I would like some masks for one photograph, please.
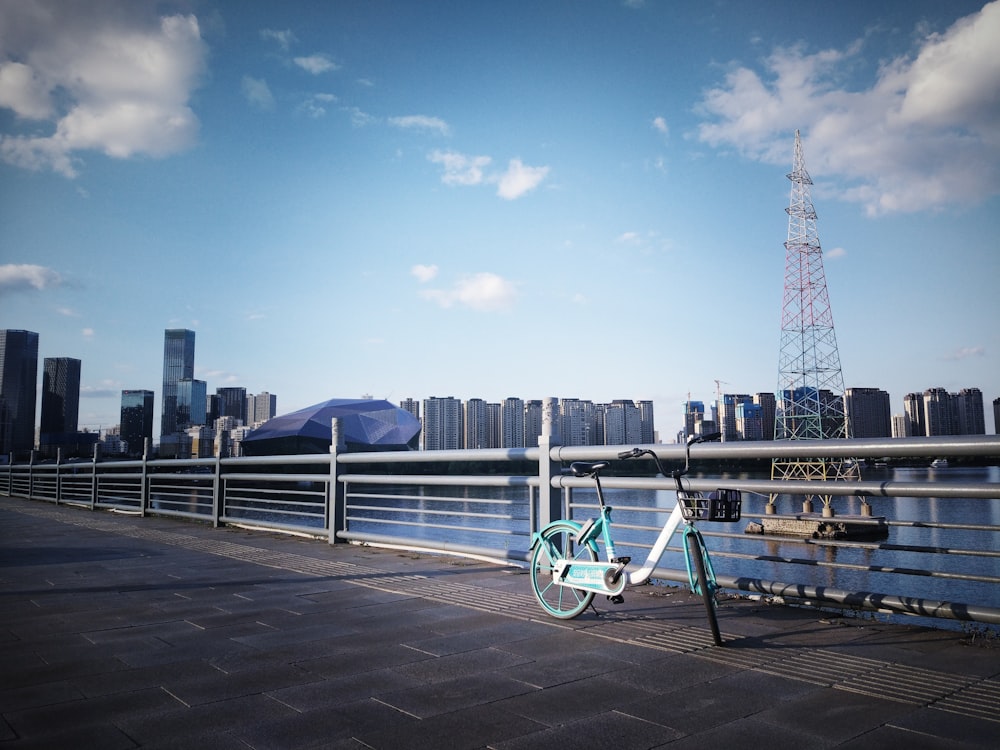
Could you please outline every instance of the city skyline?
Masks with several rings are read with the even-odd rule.
[[[716,402],[706,413],[704,401],[684,401],[677,429],[663,427],[664,419],[656,420],[653,401],[624,398],[605,402],[555,396],[561,412],[564,445],[671,443],[692,434],[721,431],[728,440],[770,440],[778,437],[775,407],[785,395],[760,392],[754,394],[724,393],[719,382]],[[837,398],[843,405],[832,413],[849,419],[838,432],[849,437],[901,437],[917,435],[985,434],[990,413],[996,425],[1000,398],[987,399],[978,387],[967,387],[954,394],[937,386],[904,395],[904,412],[892,412],[889,393],[877,387],[846,388],[840,395],[822,389],[814,396],[824,402]],[[226,431],[281,415],[275,412],[277,396],[266,391],[250,395],[244,387],[217,387],[212,408],[208,408],[205,382],[188,377],[194,368],[196,333],[188,329],[166,329],[163,340],[163,392],[173,393],[172,401],[162,400],[158,447],[161,456],[175,456],[188,450],[191,427],[218,425],[220,418],[227,421]],[[522,447],[540,434],[543,398],[527,399],[511,396],[498,403],[478,398],[432,397],[401,399],[397,405],[419,419],[423,427],[419,442],[424,449],[495,447]],[[42,405],[37,447],[65,444],[78,451],[83,443],[73,438],[80,385],[81,361],[67,358],[45,358],[40,397]],[[30,331],[0,329],[0,365],[4,374],[0,386],[0,411],[5,415],[11,404],[13,417],[0,426],[5,443],[15,433],[26,434],[24,419],[17,416],[20,404],[29,402],[31,372],[37,372],[38,334]],[[152,439],[155,393],[145,390],[122,390],[120,423],[109,428],[135,454],[134,442],[143,435]],[[594,423],[578,436],[574,424],[588,421]]]
[[[885,388],[899,414],[906,393],[978,387],[990,404],[1000,392],[1000,303],[996,238],[1000,232],[1000,69],[992,41],[1000,36],[1000,2],[766,3],[749,15],[722,2],[571,2],[326,4],[207,0],[198,3],[106,0],[91,7],[63,0],[25,0],[0,5],[0,129],[0,326],[40,333],[40,357],[82,361],[79,425],[93,429],[118,423],[122,390],[154,390],[162,408],[162,330],[196,330],[199,350],[193,378],[209,385],[278,393],[283,414],[333,398],[466,394],[494,401],[566,394],[606,403],[625,396],[654,402],[660,434],[672,434],[683,401],[713,399],[717,389],[775,393],[778,384],[783,262],[794,132],[799,130],[808,165],[845,386]]]

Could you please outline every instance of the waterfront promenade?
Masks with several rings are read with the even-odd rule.
[[[545,617],[534,601],[525,570],[481,561],[352,546],[282,535],[87,510],[13,498],[0,498],[0,750],[28,748],[314,748],[515,749],[560,747],[667,748],[996,748],[1000,737],[1000,643],[959,632],[887,624],[739,599],[726,601],[719,614],[726,647],[713,647],[699,600],[676,588],[648,587],[626,593],[626,603],[564,623]]]

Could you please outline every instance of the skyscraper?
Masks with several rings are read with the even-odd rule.
[[[193,426],[202,426],[207,424],[207,382],[191,378],[182,378],[177,383],[177,398],[176,415],[177,431],[186,430]]]
[[[177,419],[177,394],[178,382],[183,379],[194,379],[195,332],[187,329],[166,329],[164,339],[164,352],[161,427],[161,436],[175,435],[180,430]]]
[[[153,433],[154,393],[148,390],[123,390],[121,401],[120,432],[122,441],[126,443],[127,453],[130,457],[142,457],[146,438],[152,440]]]
[[[216,393],[219,398],[219,417],[232,417],[237,420],[243,425],[247,424],[247,407],[246,388],[242,387],[221,387],[216,389]]]
[[[422,432],[423,446],[424,450],[444,450],[457,449],[461,447],[462,426],[462,406],[460,400],[450,397],[431,397],[423,401],[423,410],[424,414]]]
[[[81,363],[79,359],[61,357],[59,358],[45,358],[43,364],[43,377],[40,431],[40,445],[57,446],[75,442],[75,434],[78,430]]]
[[[467,399],[464,405],[464,439],[462,447],[469,449],[480,449],[498,447],[490,443],[489,425],[487,404],[483,399],[477,398]]]
[[[850,424],[851,433],[854,438],[869,438],[892,437],[892,419],[889,393],[877,388],[847,388],[844,397],[846,414]]]
[[[265,391],[248,398],[248,417],[250,424],[254,424],[264,422],[271,419],[276,416],[276,395]],[[249,405],[252,399],[253,406],[253,414],[249,413]]]
[[[982,392],[977,388],[963,388],[957,395],[958,426],[959,434],[968,435],[985,435],[985,413]]]
[[[34,449],[34,438],[37,389],[38,333],[22,330],[0,329],[0,455],[6,456],[13,452],[26,452]]]
[[[501,448],[516,448],[525,446],[524,433],[524,419],[525,413],[523,400],[516,397],[507,397],[502,404],[501,419],[502,437]]]

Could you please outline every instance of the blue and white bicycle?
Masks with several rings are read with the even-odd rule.
[[[671,476],[676,485],[677,501],[642,567],[631,572],[626,569],[632,558],[617,556],[612,536],[611,507],[606,505],[599,474],[611,465],[608,461],[571,463],[570,471],[574,476],[594,478],[599,506],[598,515],[582,524],[566,519],[552,522],[533,537],[530,575],[533,591],[541,606],[548,614],[561,619],[571,619],[585,611],[597,594],[606,595],[612,603],[621,603],[626,585],[640,585],[648,581],[669,541],[682,522],[684,526],[685,556],[690,588],[703,597],[715,644],[722,645],[716,614],[715,594],[718,588],[708,551],[701,534],[695,525],[696,521],[739,521],[741,511],[741,496],[739,490],[723,489],[707,494],[683,489],[682,478],[690,472],[690,445],[722,437],[717,434],[689,438],[686,444],[684,468],[667,473],[654,450],[636,448],[620,453],[619,460],[651,456],[661,476]],[[599,541],[605,548],[605,559],[601,561],[598,547]]]

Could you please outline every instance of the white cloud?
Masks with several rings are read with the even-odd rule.
[[[298,106],[298,111],[306,114],[311,117],[316,118],[324,116],[327,111],[327,105],[338,102],[338,98],[335,95],[327,93],[318,93],[309,96]]]
[[[518,294],[515,284],[494,273],[482,272],[461,279],[449,290],[434,289],[422,291],[421,296],[438,304],[444,308],[459,306],[485,312],[503,310],[512,306]]]
[[[41,290],[62,285],[64,280],[59,273],[49,268],[31,264],[6,264],[0,266],[0,290],[10,292],[24,291],[30,289]]]
[[[392,126],[404,129],[422,130],[436,132],[442,135],[450,135],[450,128],[446,122],[440,118],[422,115],[411,115],[409,116],[390,117],[387,122]]]
[[[293,58],[293,62],[302,69],[314,75],[318,75],[326,72],[338,70],[340,66],[335,63],[326,54],[319,53],[307,56],[302,56]]]
[[[244,76],[241,83],[241,89],[244,96],[250,104],[263,110],[271,110],[274,106],[274,97],[265,79],[258,79],[248,76]]]
[[[445,169],[441,180],[447,185],[477,185],[482,183],[484,179],[483,169],[491,163],[492,159],[488,156],[467,156],[456,152],[435,150],[428,157],[431,162],[441,165]]]
[[[88,327],[81,329],[81,333],[82,337],[86,340],[91,340],[95,337],[95,332],[93,328]]]
[[[421,283],[425,283],[436,277],[439,270],[437,265],[423,265],[419,264],[413,266],[411,269],[411,274],[417,278]]]
[[[266,41],[274,41],[280,46],[282,50],[288,50],[291,45],[297,41],[295,34],[290,30],[264,29],[260,31],[260,37]]]
[[[354,127],[359,128],[364,127],[377,122],[377,118],[365,112],[357,107],[344,107],[343,110],[349,113],[352,124]]]
[[[549,172],[549,166],[535,167],[525,165],[519,158],[511,159],[505,172],[487,174],[484,170],[493,162],[490,156],[470,156],[452,151],[435,150],[428,156],[429,160],[443,167],[442,181],[446,184],[471,186],[485,183],[498,185],[497,195],[507,200],[514,200],[529,192],[542,182]]]
[[[545,178],[549,171],[549,167],[533,167],[523,164],[520,159],[515,158],[510,161],[506,172],[499,178],[498,195],[507,200],[514,200],[537,187]]]
[[[669,128],[665,120],[662,116],[658,116],[652,121],[652,125],[654,129],[661,133],[665,135],[669,134]]]
[[[795,128],[802,129],[810,173],[841,177],[840,198],[861,203],[870,215],[928,210],[952,204],[978,203],[1000,191],[1000,55],[996,54],[996,41],[1000,36],[1000,2],[992,2],[940,33],[926,35],[912,54],[884,63],[868,87],[847,89],[841,85],[863,50],[863,41],[842,50],[827,50],[809,54],[800,47],[776,52],[766,60],[763,74],[743,66],[731,70],[722,85],[704,93],[700,108],[711,119],[700,126],[699,139],[714,146],[732,146],[748,157],[775,164],[788,164],[791,160],[790,134]]]
[[[982,346],[974,346],[970,347],[963,347],[945,356],[945,360],[959,361],[975,357],[981,357],[985,356],[985,348]]]
[[[826,258],[835,259],[847,256],[847,251],[842,247],[836,247],[829,250],[824,250],[823,253]]]
[[[13,111],[19,118],[35,122],[30,132],[0,137],[0,159],[28,170],[50,169],[72,178],[77,174],[78,151],[95,150],[117,159],[140,154],[161,157],[189,148],[195,141],[199,123],[188,102],[206,67],[206,49],[194,15],[153,16],[127,0],[112,0],[97,4],[54,3],[49,0],[24,0],[0,5],[0,26],[5,32],[0,39],[0,105]],[[51,125],[47,135],[38,123]]]
[[[639,233],[632,231],[626,231],[615,240],[619,243],[632,243],[640,241],[640,237]]]

